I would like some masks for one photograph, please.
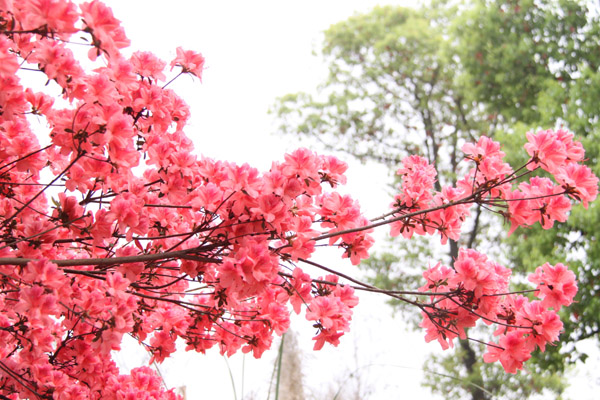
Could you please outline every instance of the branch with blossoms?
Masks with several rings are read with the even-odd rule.
[[[271,345],[274,335],[281,335],[289,328],[291,312],[303,313],[316,329],[315,350],[328,343],[336,345],[349,329],[353,308],[359,303],[354,289],[380,292],[416,306],[422,313],[427,342],[436,340],[445,348],[452,346],[454,337],[466,337],[465,329],[479,322],[496,325],[497,343],[491,343],[483,361],[500,361],[508,372],[515,372],[533,351],[557,340],[562,326],[555,311],[571,303],[577,289],[573,273],[561,264],[540,266],[530,278],[537,301],[509,291],[510,271],[472,249],[461,249],[451,268],[437,264],[424,272],[425,284],[417,290],[384,291],[314,261],[318,246],[335,246],[355,265],[367,258],[374,241],[369,233],[376,227],[390,224],[391,236],[440,235],[442,243],[460,238],[461,226],[475,204],[502,215],[511,225],[510,231],[539,222],[546,229],[566,220],[572,201],[587,204],[597,196],[598,179],[583,164],[584,150],[567,130],[528,133],[529,163],[515,171],[503,161],[499,144],[485,137],[462,148],[472,167],[456,186],[434,191],[436,172],[421,156],[408,156],[398,171],[402,182],[389,212],[373,220],[366,219],[353,197],[338,193],[337,186],[345,183],[346,164],[334,157],[318,155],[306,149],[295,150],[262,174],[253,167],[194,155],[192,141],[183,133],[191,111],[170,87],[173,81],[186,74],[201,79],[205,60],[200,54],[179,48],[169,65],[150,52],[134,52],[128,59],[120,52],[130,41],[110,9],[97,0],[78,5],[66,0],[54,0],[49,9],[32,0],[0,2],[0,338],[0,395],[9,398],[116,398],[146,394],[162,399],[177,398],[148,367],[137,368],[127,375],[121,375],[110,353],[119,349],[124,335],[135,337],[159,363],[174,353],[176,340],[184,340],[188,349],[203,353],[214,346],[229,356],[240,350],[259,358]],[[85,70],[68,46],[74,33],[85,38],[90,46],[88,57],[96,69]],[[44,73],[49,83],[44,88],[28,87],[27,73]],[[31,115],[47,124],[47,132],[32,132]],[[325,276],[314,278],[297,265],[324,270]],[[528,182],[516,183],[541,168],[555,178],[531,176]],[[175,71],[175,78],[167,81],[166,66]],[[53,103],[59,96],[64,100],[61,107]]]

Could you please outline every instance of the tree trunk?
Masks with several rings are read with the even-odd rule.
[[[481,388],[484,384],[480,373],[474,373],[475,368],[479,368],[475,365],[477,361],[475,352],[471,346],[470,340],[460,340],[459,342],[462,350],[465,352],[462,358],[462,363],[466,366],[467,371],[470,376],[474,375],[478,378],[474,380],[470,379],[470,381],[475,385],[470,385],[465,388],[471,393],[472,400],[488,400],[486,394]]]

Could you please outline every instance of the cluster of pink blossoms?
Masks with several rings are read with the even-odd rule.
[[[441,192],[435,192],[434,187],[437,173],[432,165],[424,158],[420,156],[414,155],[403,159],[403,167],[396,172],[401,176],[401,184],[392,206],[397,217],[391,222],[391,236],[395,237],[401,234],[406,238],[411,238],[415,233],[420,235],[440,233],[442,244],[446,244],[448,239],[459,240],[462,222],[468,217],[471,203],[467,202],[449,207],[452,203],[465,197],[466,193],[461,189],[449,187],[444,187]]]
[[[159,363],[175,351],[177,339],[199,353],[214,347],[227,356],[241,350],[259,357],[289,326],[290,312],[303,313],[316,327],[315,350],[327,343],[336,344],[349,327],[353,308],[358,302],[352,286],[341,284],[331,270],[310,260],[319,241],[338,248],[354,265],[365,259],[372,244],[371,222],[363,216],[356,201],[334,190],[345,181],[346,163],[299,148],[264,174],[251,167],[196,156],[184,131],[190,112],[185,102],[164,84],[166,67],[201,78],[205,59],[198,53],[178,48],[170,65],[150,52],[135,52],[127,59],[120,52],[129,42],[113,11],[97,0],[76,5],[68,0],[0,0],[0,393],[3,398],[108,399],[138,398],[175,399],[175,393],[162,387],[152,369],[142,367],[122,375],[110,354],[119,349],[124,335],[134,336]],[[531,169],[540,166],[555,175],[558,186],[538,177],[511,192],[512,170],[501,161],[499,146],[485,137],[463,150],[476,165],[458,187],[434,191],[436,171],[423,159],[414,155],[403,162],[401,190],[394,203],[392,235],[441,233],[443,241],[458,238],[470,204],[507,205],[506,216],[517,226],[540,221],[545,228],[567,216],[564,195],[588,204],[597,195],[597,179],[581,163],[583,152],[566,131],[550,132],[530,136]],[[524,352],[556,340],[560,327],[554,312],[571,301],[577,289],[572,276],[563,266],[543,266],[530,277],[542,302],[528,302],[525,298],[506,296],[509,272],[471,250],[464,250],[453,268],[437,266],[426,272],[427,290],[436,304],[422,303],[428,340],[437,339],[447,346],[479,317],[488,322],[506,321],[499,331],[501,345],[492,347],[485,360],[499,359],[510,372],[526,358]],[[98,68],[85,70],[67,44],[83,36],[90,47],[88,57]],[[316,280],[298,267],[300,263],[326,270],[329,274]],[[43,88],[29,87],[28,74],[44,74],[49,84]],[[47,123],[47,137],[32,131],[33,118]],[[62,107],[54,104],[55,97],[62,97]]]
[[[489,343],[488,351],[484,356],[484,362],[500,361],[507,372],[515,373],[537,348],[544,352],[546,344],[556,342],[563,325],[556,312],[562,307],[570,305],[577,291],[577,287],[574,274],[561,264],[554,266],[547,264],[537,269],[535,273],[529,276],[529,280],[537,285],[536,295],[543,300],[531,301],[526,297],[509,293],[509,284],[510,270],[490,260],[486,256],[471,249],[460,249],[459,254],[452,268],[438,264],[426,271],[423,275],[428,282],[418,290],[430,293],[430,303],[421,304],[423,320],[420,326],[426,329],[426,342],[437,340],[446,349],[453,346],[453,340],[457,337],[467,339],[465,329],[475,326],[480,319],[488,325],[494,323],[498,325],[494,335],[499,336],[499,345]]]
[[[262,174],[252,167],[197,157],[183,130],[189,117],[188,105],[172,91],[162,86],[168,64],[149,52],[135,52],[127,59],[119,51],[130,43],[110,9],[97,0],[78,5],[66,0],[0,2],[0,157],[0,227],[2,231],[0,259],[0,393],[7,398],[175,398],[174,392],[165,390],[152,370],[142,368],[121,376],[110,352],[119,349],[124,334],[137,338],[158,362],[173,354],[177,339],[185,341],[188,350],[203,352],[214,346],[228,356],[240,349],[259,357],[271,344],[274,334],[281,335],[289,328],[290,306],[316,325],[315,349],[327,342],[336,345],[348,327],[357,299],[351,286],[338,284],[334,275],[315,281],[294,264],[308,260],[315,250],[315,237],[367,226],[356,201],[330,190],[345,182],[346,164],[332,157],[318,155],[305,149],[296,150]],[[373,241],[367,230],[334,235],[328,240],[355,264],[367,256]],[[205,59],[200,54],[179,48],[170,68],[201,78]],[[93,72],[84,70],[66,43],[83,34],[91,45],[89,59],[103,61]],[[27,87],[26,70],[40,70],[52,84],[43,92]],[[46,145],[41,146],[27,116],[43,119],[49,127]],[[56,107],[51,91],[67,100],[67,106]]]
[[[554,221],[565,222],[571,207],[570,198],[582,202],[585,207],[598,196],[598,179],[587,166],[583,165],[584,151],[580,143],[573,140],[573,134],[565,130],[548,130],[527,134],[528,143],[524,146],[531,158],[524,173],[518,174],[502,159],[506,155],[500,149],[500,144],[482,136],[477,143],[467,143],[462,147],[467,159],[475,164],[455,187],[445,187],[439,192],[434,190],[436,172],[426,160],[417,156],[407,157],[398,173],[401,177],[400,191],[393,204],[391,236],[401,234],[408,238],[415,234],[440,234],[444,244],[448,238],[458,240],[463,222],[469,214],[469,206],[474,203],[484,204],[498,212],[511,222],[510,235],[518,226],[529,226],[539,222],[544,229],[552,228]],[[499,345],[490,344],[484,358],[486,362],[500,361],[507,372],[515,373],[537,348],[544,352],[546,343],[557,341],[562,325],[556,313],[560,307],[570,305],[577,291],[574,274],[561,264],[540,266],[528,279],[537,285],[536,294],[541,300],[532,301],[509,293],[510,270],[488,260],[486,256],[471,249],[461,249],[451,268],[437,264],[423,274],[428,283],[419,290],[431,293],[430,302],[421,304],[423,319],[421,326],[427,330],[426,341],[438,340],[444,349],[451,347],[455,337],[466,338],[465,328],[474,327],[478,320],[498,324]],[[555,182],[545,177],[532,176],[513,190],[514,181],[540,168],[552,174]]]
[[[520,182],[517,189],[513,189],[513,183],[524,174],[519,175],[502,159],[506,155],[500,149],[500,144],[483,135],[477,143],[467,143],[462,147],[467,159],[475,163],[465,176],[457,182],[456,187],[447,186],[438,191],[434,190],[436,172],[423,157],[415,156],[406,158],[397,173],[402,177],[399,192],[392,206],[396,217],[391,224],[391,236],[400,234],[409,239],[414,233],[423,235],[439,233],[444,244],[448,239],[459,240],[462,224],[469,215],[469,205],[475,202],[495,208],[511,222],[510,234],[520,226],[529,226],[539,222],[544,229],[550,229],[556,221],[565,222],[571,207],[570,198],[582,202],[585,207],[598,196],[598,180],[589,167],[582,164],[585,154],[580,142],[573,141],[573,134],[563,129],[556,131],[550,130],[527,134],[528,142],[524,147],[531,157],[526,169],[531,172],[541,168],[552,174],[555,182],[545,177],[531,176],[528,182]]]

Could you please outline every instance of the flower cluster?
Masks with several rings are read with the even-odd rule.
[[[203,352],[214,346],[228,356],[241,349],[258,357],[270,347],[274,334],[281,335],[289,328],[289,307],[305,314],[318,330],[315,349],[327,342],[336,345],[348,328],[356,298],[350,286],[338,284],[337,276],[327,276],[317,282],[291,263],[308,260],[315,250],[315,238],[331,233],[330,242],[355,264],[366,258],[373,241],[367,230],[335,234],[369,224],[355,200],[334,191],[345,179],[346,164],[331,156],[320,156],[306,149],[295,150],[263,174],[251,167],[196,156],[183,130],[189,117],[189,108],[175,92],[156,84],[166,79],[166,65],[201,79],[205,61],[201,54],[178,48],[176,58],[169,64],[149,52],[135,52],[127,59],[119,51],[130,43],[111,10],[97,0],[77,6],[66,0],[54,0],[48,4],[35,1],[1,2],[0,68],[0,147],[2,184],[0,188],[1,265],[0,300],[0,393],[11,398],[51,397],[60,392],[60,398],[175,398],[173,393],[162,388],[152,370],[143,368],[120,376],[110,352],[119,349],[124,334],[133,335],[159,363],[175,351],[175,342],[181,338],[190,350]],[[17,74],[22,67],[43,72],[51,84],[47,88],[64,97],[66,106],[54,106],[52,96],[28,86]],[[77,31],[91,42],[89,59],[102,59],[102,66],[86,72],[67,45]],[[27,119],[29,113],[47,121],[49,145],[42,148]],[[42,175],[52,175],[50,183],[42,181]]]
[[[418,290],[430,294],[430,302],[421,305],[423,319],[420,326],[426,329],[426,341],[438,340],[444,350],[453,346],[453,338],[467,339],[465,328],[474,327],[479,319],[488,324],[496,323],[498,327],[494,335],[499,336],[499,345],[489,343],[488,351],[484,356],[484,361],[489,362],[500,361],[507,372],[515,373],[537,348],[544,352],[546,344],[556,342],[563,325],[556,313],[562,305],[567,306],[571,304],[577,291],[574,274],[560,263],[554,267],[548,264],[538,268],[535,274],[530,275],[529,280],[537,284],[536,294],[541,300],[531,301],[524,296],[509,293],[509,284],[510,270],[490,260],[486,256],[471,249],[460,249],[459,254],[452,268],[438,264],[430,268],[423,275],[427,283]]]
[[[556,131],[549,130],[527,134],[528,143],[524,146],[531,158],[526,165],[529,172],[519,175],[503,160],[505,153],[500,150],[500,144],[482,135],[477,143],[467,143],[462,147],[467,159],[475,164],[462,179],[458,180],[456,187],[445,187],[438,191],[434,190],[435,171],[424,158],[412,155],[403,161],[404,166],[397,171],[402,176],[399,191],[392,206],[394,218],[391,224],[391,236],[401,234],[408,239],[415,233],[423,235],[439,233],[444,244],[448,238],[455,240],[460,236],[461,226],[469,214],[469,205],[473,203],[485,204],[494,208],[511,223],[509,234],[520,226],[529,226],[539,222],[544,229],[551,229],[555,221],[565,222],[572,205],[569,198],[582,202],[585,207],[598,196],[598,180],[589,167],[583,165],[584,151],[581,143],[573,140],[573,134],[563,129]],[[554,182],[548,177],[531,176],[528,182],[521,182],[516,190],[512,187],[519,178],[540,168],[553,175]]]
[[[469,216],[469,204],[459,204],[449,207],[452,203],[466,196],[464,190],[459,188],[445,187],[440,191],[434,191],[436,172],[434,167],[423,157],[414,155],[403,159],[403,167],[396,172],[401,176],[401,183],[393,205],[393,214],[397,216],[390,223],[391,230],[390,234],[394,237],[400,234],[406,238],[411,238],[415,233],[420,235],[440,233],[442,244],[446,243],[448,239],[459,240],[462,222]]]
[[[584,154],[581,144],[573,140],[573,134],[563,130],[556,131],[549,130],[527,135],[528,142],[524,147],[531,157],[526,166],[528,172],[518,175],[503,160],[504,155],[499,144],[486,137],[481,137],[477,143],[467,143],[462,147],[467,160],[476,163],[454,188],[443,188],[441,192],[434,191],[434,173],[427,162],[414,156],[404,161],[404,167],[397,172],[403,177],[394,205],[392,228],[392,235],[402,234],[409,238],[413,233],[422,234],[441,233],[443,243],[448,238],[457,239],[470,204],[475,202],[496,209],[511,222],[510,235],[517,227],[532,225],[539,222],[544,229],[552,228],[554,221],[565,222],[571,207],[570,198],[580,201],[586,206],[597,197],[598,179],[587,166],[581,164]],[[451,347],[455,337],[466,338],[465,328],[474,327],[479,318],[489,324],[496,321],[500,326],[495,334],[500,336],[499,345],[490,344],[488,352],[483,359],[487,362],[500,361],[507,372],[515,373],[537,348],[544,352],[546,343],[557,341],[562,325],[556,313],[561,306],[569,306],[577,292],[574,274],[561,264],[540,266],[528,279],[538,285],[535,293],[541,300],[532,301],[522,296],[514,296],[509,293],[509,279],[511,271],[488,260],[486,256],[471,249],[461,249],[451,268],[438,264],[423,273],[427,283],[419,290],[432,293],[430,302],[421,306],[423,318],[421,326],[426,329],[426,341],[438,340],[444,349]],[[540,168],[554,175],[555,184],[550,178],[533,176],[513,190],[512,185],[519,178]],[[449,205],[440,209],[440,203]]]

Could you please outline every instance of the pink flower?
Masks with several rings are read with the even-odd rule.
[[[68,293],[68,279],[66,275],[59,270],[55,264],[46,260],[38,260],[29,262],[23,272],[22,278],[31,283],[38,283],[47,287],[64,293]]]
[[[143,200],[130,193],[126,192],[114,198],[111,203],[110,210],[110,218],[114,220],[115,219],[121,224],[126,227],[137,227],[140,222],[140,216],[143,205]]]
[[[535,213],[529,205],[529,203],[526,199],[526,194],[518,190],[509,193],[506,197],[508,208],[508,212],[507,216],[511,224],[508,234],[510,236],[519,226],[532,225],[537,221],[537,213]]]
[[[505,153],[500,150],[500,143],[494,141],[486,136],[481,136],[476,144],[472,143],[465,143],[462,148],[462,151],[466,154],[467,158],[476,162],[477,163],[486,158],[494,157],[503,158]]]
[[[499,281],[493,264],[488,261],[486,256],[471,249],[460,249],[458,256],[454,263],[456,274],[448,281],[451,285],[456,286],[461,283],[466,290],[473,291],[475,297],[480,297],[484,294],[493,294],[498,287],[505,287],[507,282]]]
[[[26,99],[31,105],[31,113],[38,115],[42,114],[46,114],[52,106],[54,102],[53,98],[43,93],[39,92],[35,93],[28,87],[25,92]],[[0,61],[0,65],[4,63],[4,61]]]
[[[47,25],[48,29],[59,34],[59,36],[65,39],[69,37],[71,33],[78,32],[74,25],[78,18],[76,5],[70,1],[62,0],[24,0],[17,3],[18,15],[23,25],[23,29],[27,30],[41,28]]]
[[[95,102],[99,102],[107,107],[121,96],[117,91],[114,83],[104,74],[95,74],[93,75],[89,75],[84,78],[87,90],[85,97],[86,100],[92,103]],[[115,113],[110,116],[116,116]]]
[[[354,288],[348,285],[338,285],[333,289],[333,293],[346,307],[351,308],[355,307],[359,302],[359,298],[355,294]]]
[[[525,208],[530,208],[528,213],[526,209],[520,208],[528,218],[517,217],[513,217],[513,222],[520,220],[530,225],[537,221],[541,224],[544,229],[548,229],[552,227],[555,220],[561,222],[566,221],[571,205],[570,201],[562,194],[564,191],[561,187],[554,185],[550,179],[537,177],[533,176],[530,180],[529,184],[524,182],[518,185],[523,194],[524,204]],[[515,212],[517,207],[523,207],[523,203],[516,203],[512,206],[509,201],[509,209],[511,213]]]
[[[120,21],[113,16],[112,10],[100,1],[94,0],[91,2],[87,2],[80,5],[82,13],[82,19],[87,27],[86,30],[92,35],[94,48],[90,49],[88,55],[91,60],[95,60],[101,51],[105,51],[112,57],[118,58],[119,49],[129,46],[130,42],[126,36],[124,30],[120,25]]]
[[[531,325],[533,330],[528,339],[534,342],[540,348],[542,352],[545,351],[545,344],[557,341],[563,326],[563,325],[555,311],[546,309],[540,301],[534,301],[530,303],[526,302],[521,308],[517,309],[516,321],[516,325],[525,326]]]
[[[322,348],[326,342],[331,344],[336,347],[340,342],[339,337],[343,336],[343,332],[338,332],[334,330],[328,329],[322,329],[317,336],[313,337],[313,339],[315,342],[313,349],[316,351],[322,349]]]
[[[321,181],[329,183],[332,188],[336,188],[338,184],[346,184],[346,177],[344,174],[348,167],[346,163],[333,156],[321,156],[321,166],[322,172],[320,172],[321,176]]]
[[[521,331],[513,331],[501,337],[499,341],[499,347],[495,345],[488,345],[488,352],[484,354],[483,358],[486,363],[494,362],[499,360],[507,373],[515,374],[523,365],[523,362],[527,361],[531,356],[532,346],[529,344]]]
[[[555,132],[550,129],[545,131],[540,131],[535,134],[528,131],[526,135],[528,140],[524,147],[528,153],[532,158],[533,162],[528,165],[528,169],[533,170],[539,166],[553,174],[557,169],[565,164],[567,160],[567,149],[564,142],[560,140]]]
[[[171,61],[171,71],[175,66],[179,66],[182,68],[182,72],[186,73],[190,73],[196,76],[202,81],[202,74],[204,67],[205,60],[202,54],[192,51],[188,50],[184,50],[180,47],[176,48],[177,55],[175,59]]]
[[[305,273],[298,267],[293,270],[292,277],[290,280],[291,287],[289,290],[289,299],[295,313],[299,315],[302,305],[311,303],[312,299],[311,292],[311,285],[312,281],[309,275]]]
[[[317,203],[321,208],[317,211],[323,218],[322,227],[334,227],[334,230],[342,230],[356,227],[361,215],[358,203],[348,195],[341,195],[336,192],[331,193],[325,193],[317,198]],[[329,243],[333,243],[340,239],[339,237],[332,237]]]
[[[441,237],[441,243],[446,245],[447,239],[458,240],[460,236],[462,224],[469,214],[469,205],[459,204],[450,207],[442,208],[428,213],[418,218],[422,219],[422,225],[425,225],[427,234],[432,234],[439,233]],[[441,193],[436,193],[428,207],[435,207],[444,205],[459,199],[463,192],[459,189],[444,187]]]
[[[190,203],[194,210],[199,210],[202,208],[211,212],[215,212],[223,199],[223,192],[218,186],[211,182],[198,188],[193,193]]]
[[[163,61],[150,52],[146,52],[138,51],[132,54],[131,61],[132,65],[134,66],[135,72],[143,77],[151,78],[155,80],[165,81],[166,77],[163,71],[167,63]]]
[[[558,183],[564,188],[568,195],[582,202],[585,208],[588,208],[588,203],[596,199],[598,192],[598,177],[595,176],[589,167],[575,163],[571,163],[566,166],[559,168],[555,176]]]
[[[561,262],[553,266],[546,262],[543,266],[537,267],[535,273],[529,275],[528,280],[533,283],[537,284],[536,296],[542,299],[542,305],[545,307],[551,307],[557,311],[563,306],[567,306],[571,304],[578,290],[575,278],[575,274],[564,265]]]
[[[270,321],[271,326],[277,335],[281,335],[286,332],[289,328],[290,324],[289,311],[287,307],[283,305],[274,302],[270,302],[266,307],[266,310],[263,310],[261,317],[266,319]]]
[[[511,167],[503,161],[505,153],[500,150],[500,144],[483,135],[476,144],[472,143],[467,143],[463,145],[462,150],[466,155],[466,159],[474,161],[477,166],[470,170],[464,183],[459,183],[459,187],[464,185],[465,192],[469,192],[474,188],[484,185],[495,184],[500,181],[513,172]],[[490,195],[497,196],[507,189],[503,186],[491,188]]]
[[[48,323],[51,315],[58,315],[59,311],[57,297],[53,294],[45,294],[45,290],[43,286],[34,285],[32,286],[21,289],[19,302],[14,306],[14,310],[23,314],[26,315],[32,325],[40,322],[40,321]]]
[[[419,291],[426,292],[447,292],[455,288],[449,286],[449,281],[455,274],[455,270],[442,264],[438,263],[434,266],[429,268],[423,272],[423,276],[426,280],[426,284],[419,288]]]
[[[443,350],[447,350],[448,348],[452,348],[454,344],[453,341],[458,335],[455,329],[448,329],[444,318],[433,318],[423,311],[422,314],[423,318],[419,326],[426,329],[425,341],[428,343],[434,340],[438,341],[442,347]]]
[[[251,212],[258,218],[263,219],[274,227],[279,230],[281,229],[281,222],[285,219],[285,215],[287,210],[286,206],[281,197],[274,194],[267,195],[261,196],[257,199],[257,206],[250,209]]]
[[[579,142],[573,141],[574,134],[565,129],[559,129],[556,134],[557,139],[561,141],[564,145],[566,149],[567,156],[567,160],[571,162],[581,162],[584,158],[585,152],[581,143]]]
[[[289,178],[298,180],[301,184],[303,191],[306,191],[310,195],[317,195],[321,193],[321,177],[319,173],[320,160],[317,154],[305,148],[300,148],[288,154],[285,154],[285,162],[282,166],[283,173]]]
[[[397,170],[397,175],[401,176],[400,194],[395,197],[395,202],[391,207],[425,208],[433,196],[431,192],[434,186],[437,173],[434,167],[424,158],[419,156],[413,155],[403,159],[403,167]]]
[[[346,250],[342,257],[345,258],[350,258],[352,265],[358,265],[361,260],[369,258],[369,254],[368,250],[374,245],[374,240],[370,234],[372,230],[358,232],[342,235],[342,245]],[[359,226],[367,226],[370,222],[364,217]]]
[[[33,63],[38,63],[49,79],[55,79],[60,86],[64,88],[71,88],[69,94],[74,97],[75,95],[72,90],[76,81],[84,75],[83,69],[75,59],[72,51],[62,43],[46,39],[43,39],[35,42],[35,48],[28,60]]]
[[[340,316],[341,310],[338,300],[332,297],[316,297],[310,304],[309,308],[306,313],[306,320],[316,320],[320,322],[323,327],[327,329],[330,328],[337,329],[336,319]]]
[[[19,62],[15,54],[12,54],[9,50],[11,43],[3,34],[0,38],[0,76],[9,75],[15,74],[19,68]]]

